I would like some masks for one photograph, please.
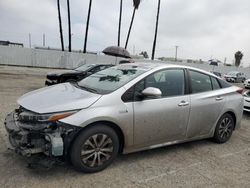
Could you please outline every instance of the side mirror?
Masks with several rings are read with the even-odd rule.
[[[160,89],[152,87],[149,87],[145,89],[142,91],[142,96],[149,98],[160,98],[162,95],[162,93]]]

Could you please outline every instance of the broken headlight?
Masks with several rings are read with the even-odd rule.
[[[67,117],[71,115],[72,115],[78,111],[72,111],[56,113],[44,114],[40,114],[29,111],[23,111],[19,113],[18,116],[19,121],[24,122],[55,122],[59,120]]]

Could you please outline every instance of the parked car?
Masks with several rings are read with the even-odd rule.
[[[210,72],[219,77],[222,77],[222,74],[219,72],[214,71],[210,71]]]
[[[246,90],[243,96],[244,96],[244,111],[250,112],[250,91],[248,90],[247,92]]]
[[[24,156],[32,156],[38,154],[43,154],[52,158],[62,157],[69,158],[76,169],[85,172],[96,172],[104,169],[112,163],[119,153],[128,153],[202,139],[211,138],[218,143],[223,143],[229,140],[234,130],[239,128],[242,117],[244,100],[242,95],[243,89],[232,85],[205,71],[189,67],[159,63],[135,63],[131,64],[124,64],[106,69],[90,76],[77,83],[64,83],[30,92],[18,99],[19,108],[7,115],[5,122],[5,127],[8,133],[11,146],[17,152]]]
[[[45,81],[45,85],[52,85],[60,83],[69,82],[74,82],[79,81],[88,76],[97,72],[113,66],[114,65],[108,64],[101,64],[103,65],[97,64],[84,64],[80,66],[73,70],[62,70],[54,72],[48,73],[46,78],[48,79]]]
[[[246,79],[248,80],[245,80],[244,85],[246,89],[249,88],[250,88],[250,79]]]
[[[246,79],[245,75],[243,75],[245,74],[237,71],[233,71],[231,72],[230,72],[223,76],[224,77],[226,81],[231,82],[239,83],[241,82],[243,83]]]

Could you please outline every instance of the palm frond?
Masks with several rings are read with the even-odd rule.
[[[141,0],[133,0],[133,4],[135,9],[138,9],[141,2]]]

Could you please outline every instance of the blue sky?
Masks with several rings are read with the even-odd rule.
[[[211,58],[216,58],[222,61],[226,58],[228,63],[232,63],[235,51],[240,50],[244,53],[243,64],[250,64],[250,13],[249,9],[250,5],[250,0],[162,0],[159,27],[158,43],[156,50],[156,57],[164,56],[173,57],[175,50],[175,45],[179,45],[179,58],[187,58],[207,60]],[[46,45],[53,47],[60,47],[60,41],[58,23],[56,0],[0,0],[0,40],[7,40],[24,43],[28,47],[28,34],[31,33],[33,46],[42,46],[42,34],[46,33]],[[107,46],[117,44],[118,17],[119,15],[119,0],[93,0],[92,13],[90,23],[88,50],[93,51],[101,51]],[[134,25],[131,35],[128,49],[132,54],[134,48],[136,53],[146,51],[151,54],[154,32],[157,4],[157,0],[143,0],[136,14]],[[85,26],[89,0],[71,0],[72,26],[72,43],[73,49],[82,49],[83,45]],[[132,12],[132,0],[124,0],[124,6],[122,22],[122,45],[124,45],[127,32]],[[65,44],[68,44],[66,0],[61,0],[62,4],[62,14]]]

